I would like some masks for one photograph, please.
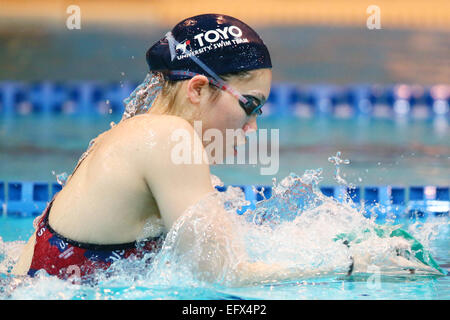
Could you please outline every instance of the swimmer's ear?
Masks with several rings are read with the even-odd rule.
[[[192,104],[199,104],[201,100],[202,94],[204,95],[209,86],[209,81],[205,76],[201,75],[196,75],[188,81],[187,88],[187,96],[189,100]]]

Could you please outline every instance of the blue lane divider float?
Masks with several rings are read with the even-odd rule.
[[[345,197],[350,196],[357,208],[364,204],[366,216],[376,215],[378,219],[420,217],[449,215],[450,209],[450,186],[412,186],[408,187],[394,186],[368,186],[351,188],[344,186],[321,186],[320,189],[323,194],[342,202]],[[0,182],[0,212],[9,216],[24,217],[31,217],[40,215],[54,194],[60,191],[62,187],[58,183],[38,182]],[[248,209],[254,209],[256,202],[270,198],[272,194],[272,187],[261,185],[231,185],[235,187],[239,187],[244,193],[246,200],[250,201],[249,205],[242,208],[237,212],[241,215]],[[216,186],[217,190],[222,192],[227,190],[228,186]]]
[[[20,182],[0,182],[0,201],[2,213],[9,216],[22,217],[32,217],[40,215],[42,213],[51,197],[57,192],[61,190],[61,186],[55,183],[53,185],[46,182],[32,182],[22,181]]]
[[[41,211],[45,208],[46,202],[48,199],[48,183],[18,182],[9,182],[7,185],[7,197],[6,206],[7,214],[11,216],[34,216],[39,215]]]
[[[439,215],[443,215],[448,214],[450,205],[450,199],[449,188],[430,186],[415,186],[410,188],[410,194],[409,201],[407,206],[407,210],[410,215],[425,216],[432,214]]]
[[[356,84],[347,86],[323,85],[299,85],[292,83],[274,83],[262,116],[286,116],[307,117],[329,115],[345,118],[362,115],[366,116],[387,118],[409,116],[415,118],[446,117],[450,116],[450,85],[442,85],[426,86],[400,84],[383,86],[375,85]],[[122,113],[124,108],[122,102],[134,89],[139,84],[134,82],[106,83],[91,81],[69,82],[64,83],[46,81],[35,83],[5,81],[0,83],[0,115],[28,114],[32,113],[45,114],[78,114],[89,115],[93,114]]]
[[[0,115],[5,116],[33,114],[49,115],[58,114],[76,114],[87,115],[100,114],[123,113],[123,106],[122,101],[131,93],[134,88],[132,84],[128,82],[122,83],[112,83],[108,84],[91,81],[71,82],[66,83],[45,81],[36,83],[26,83],[9,81],[7,82],[0,82]]]

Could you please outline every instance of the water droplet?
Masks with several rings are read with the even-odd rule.
[[[338,151],[335,156],[332,156],[328,158],[328,161],[334,164],[335,166],[335,180],[340,184],[347,185],[347,183],[340,175],[340,165],[343,164],[349,164],[350,162],[350,160],[346,159],[340,159],[341,153],[342,152]]]
[[[57,182],[62,186],[64,186],[66,183],[68,178],[68,174],[65,172],[62,173],[57,175],[56,176]]]

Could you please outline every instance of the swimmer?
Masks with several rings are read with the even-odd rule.
[[[246,24],[230,16],[215,14],[205,14],[183,20],[147,51],[146,58],[150,71],[145,81],[125,100],[126,108],[122,121],[97,137],[77,165],[61,191],[51,200],[43,214],[36,219],[34,233],[29,240],[13,270],[13,274],[32,276],[41,269],[52,275],[65,279],[76,270],[84,277],[99,269],[107,269],[113,261],[160,250],[166,234],[188,208],[215,191],[211,181],[209,163],[175,164],[170,154],[177,143],[170,138],[174,130],[182,129],[192,137],[192,145],[206,146],[193,129],[193,121],[201,121],[203,132],[212,128],[218,129],[225,136],[226,129],[241,129],[245,132],[257,129],[257,117],[270,92],[272,73],[272,65],[268,50],[256,32]],[[273,264],[255,263],[242,261],[234,272],[235,283],[242,284],[258,281],[287,279],[299,276],[298,271]],[[224,218],[220,232],[227,237],[230,226]]]

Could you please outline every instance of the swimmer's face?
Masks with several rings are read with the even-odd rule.
[[[223,139],[223,153],[224,157],[231,156],[234,154],[234,147],[237,143],[236,139],[227,141],[232,139],[226,139],[226,130],[230,129],[234,130],[241,129],[245,132],[252,130],[257,130],[257,115],[248,116],[242,107],[241,107],[237,98],[229,93],[221,90],[215,99],[209,98],[201,100],[200,106],[202,117],[202,127],[203,133],[209,129],[217,129],[222,133]],[[268,98],[270,91],[272,76],[272,71],[269,69],[250,70],[250,77],[243,79],[235,77],[226,82],[243,95],[252,95],[262,100]],[[211,143],[207,140],[206,144]],[[264,113],[264,106],[262,109]]]

